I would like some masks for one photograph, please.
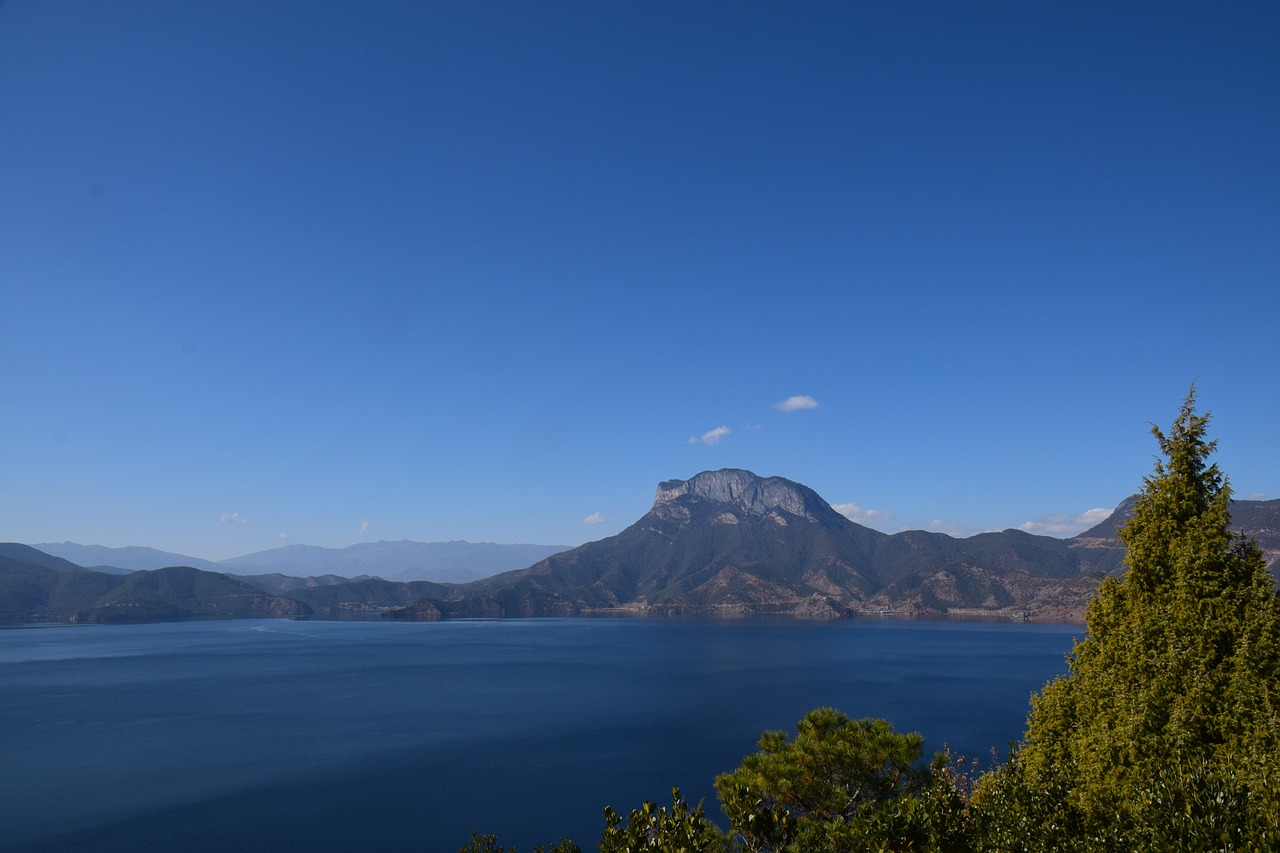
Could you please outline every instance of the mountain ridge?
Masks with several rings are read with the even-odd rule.
[[[281,575],[298,578],[336,576],[348,579],[366,575],[376,575],[390,580],[446,582],[464,582],[524,566],[569,547],[557,545],[474,543],[461,540],[430,542],[399,540],[359,543],[339,548],[294,544],[217,561],[212,561],[143,546],[111,547],[70,542],[37,544],[31,547],[78,565],[105,571],[117,569],[125,572],[183,566],[247,577]]]
[[[781,615],[806,618],[844,618],[863,615],[1015,619],[1078,622],[1101,577],[1120,570],[1124,552],[1114,533],[1132,508],[1132,497],[1122,502],[1108,519],[1068,540],[1011,529],[962,538],[920,530],[886,534],[848,520],[810,488],[780,477],[761,477],[741,469],[722,469],[658,483],[651,509],[618,534],[545,556],[531,564],[465,583],[395,580],[367,575],[349,578],[332,574],[294,577],[279,573],[240,576],[193,567],[167,567],[120,576],[94,572],[26,545],[0,544],[0,617],[9,622],[39,619],[102,621],[261,616],[430,619],[475,617],[566,616],[599,613],[726,616]],[[1259,541],[1274,572],[1280,562],[1280,500],[1233,502],[1234,525]],[[308,545],[271,550],[310,555]],[[412,545],[404,539],[398,543],[358,543],[368,547]]]

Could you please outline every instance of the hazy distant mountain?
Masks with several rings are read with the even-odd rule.
[[[474,543],[461,541],[427,543],[402,540],[361,543],[343,548],[332,548],[304,545],[291,545],[221,561],[217,566],[218,571],[246,574],[276,573],[298,577],[308,577],[329,574],[347,577],[372,576],[392,580],[423,580],[437,582],[464,582],[527,566],[552,554],[567,550],[567,546],[521,544]]]
[[[216,562],[142,546],[110,547],[72,543],[44,543],[32,546],[48,554],[68,560],[80,567],[90,567],[104,571],[115,569],[129,571],[188,566],[210,571],[243,575],[282,575],[300,579],[329,576],[346,579],[362,575],[405,581],[464,582],[527,566],[554,553],[567,550],[568,546],[517,544],[473,543],[462,541],[424,543],[404,540],[391,542],[360,543],[340,549],[305,545],[290,545]],[[289,585],[282,581],[281,590]]]
[[[68,560],[81,566],[99,569],[114,568],[127,571],[146,570],[177,566],[188,566],[211,571],[223,571],[216,563],[202,559],[141,546],[111,547],[96,545],[83,545],[67,541],[60,543],[43,543],[32,546],[46,553]]]
[[[80,571],[84,569],[83,565],[60,555],[56,555],[33,546],[16,543],[0,543],[0,557],[49,569],[60,572],[67,571]]]

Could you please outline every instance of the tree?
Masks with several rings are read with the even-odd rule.
[[[798,724],[794,741],[779,730],[764,733],[757,753],[747,756],[736,770],[716,778],[715,785],[739,848],[747,851],[922,850],[948,849],[959,844],[961,803],[940,762],[929,768],[918,765],[924,736],[917,733],[897,734],[886,720],[852,720],[832,708],[820,708],[807,714]]]
[[[459,849],[458,853],[517,853],[516,847],[504,848],[498,841],[496,836],[491,834],[479,834],[472,830],[471,839],[467,845]],[[530,853],[581,853],[580,847],[569,838],[565,837],[558,842],[548,847],[541,845],[534,848]]]
[[[1086,613],[1086,635],[1072,649],[1069,672],[1034,697],[1025,738],[1008,765],[979,784],[973,804],[993,849],[1232,849],[1238,844],[1276,845],[1280,804],[1275,795],[1280,767],[1280,616],[1274,585],[1258,547],[1230,532],[1230,485],[1211,457],[1217,443],[1207,439],[1208,414],[1196,414],[1194,385],[1168,435],[1152,426],[1162,454],[1119,535],[1126,548],[1124,575],[1105,579]]]
[[[670,811],[651,802],[645,802],[642,807],[631,811],[627,823],[623,825],[621,816],[607,805],[604,810],[606,825],[599,847],[600,853],[641,853],[646,850],[661,853],[722,853],[726,848],[724,835],[705,815],[701,803],[691,810],[678,789],[672,789],[673,804]]]

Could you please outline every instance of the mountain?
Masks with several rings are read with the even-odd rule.
[[[1011,530],[963,540],[919,530],[891,535],[860,526],[840,514],[810,488],[779,477],[759,477],[745,470],[725,469],[659,484],[651,511],[619,534],[546,559],[522,571],[504,574],[466,587],[496,597],[518,591],[528,600],[571,601],[580,611],[617,610],[646,613],[766,614],[829,617],[876,613],[932,615],[958,611],[1009,614],[1039,607],[1035,592],[1046,584],[1028,584],[1025,578],[1041,577],[1056,589],[1079,584],[1077,565],[1064,541]]]
[[[271,595],[247,583],[223,574],[187,567],[170,567],[161,569],[136,571],[125,577],[121,583],[72,616],[74,622],[108,623],[179,620],[197,618],[241,618],[294,617],[310,615],[310,608],[295,599]]]
[[[238,579],[189,567],[172,567],[123,575],[89,570],[25,545],[4,543],[0,545],[0,622],[64,621],[79,622],[136,622],[199,618],[243,618],[311,615],[310,607],[299,600],[272,595]]]
[[[354,579],[332,575],[301,577],[289,576],[277,573],[270,573],[259,575],[237,575],[237,579],[250,584],[263,591],[275,594],[283,594],[319,586],[330,586],[351,583]]]
[[[83,566],[63,557],[41,550],[36,547],[17,543],[0,543],[0,561],[10,560],[59,572],[72,571],[84,571]]]
[[[303,545],[291,545],[221,561],[215,570],[245,575],[274,573],[305,577],[328,574],[348,577],[371,576],[403,581],[466,582],[529,565],[552,554],[566,550],[567,546],[516,544],[475,543],[460,541],[428,543],[403,540],[360,543],[342,549]]]
[[[0,622],[22,622],[64,620],[109,592],[124,581],[120,576],[88,571],[59,558],[48,555],[28,546],[15,543],[2,543],[0,547]]]
[[[1115,533],[1131,512],[1134,498],[1125,499],[1107,520],[1069,540],[1005,529],[962,539],[918,530],[888,535],[848,521],[810,488],[779,477],[759,477],[745,470],[725,469],[659,483],[651,510],[619,534],[569,550],[543,546],[475,546],[470,543],[367,543],[342,550],[291,546],[230,561],[241,570],[285,567],[308,578],[270,571],[242,578],[180,565],[122,575],[93,571],[23,544],[0,544],[0,621],[148,621],[168,619],[292,616],[430,619],[469,617],[562,616],[594,613],[744,615],[773,614],[821,619],[880,614],[923,617],[956,616],[1079,622],[1102,576],[1122,570],[1123,550]],[[444,565],[485,552],[496,560],[513,560],[522,548],[543,549],[530,565],[466,583],[408,582],[367,575],[425,572],[428,557]],[[1260,544],[1274,573],[1280,570],[1280,500],[1233,502],[1233,525]],[[104,551],[156,559],[153,549],[101,549],[87,553],[96,561]],[[314,573],[332,565],[358,577]]]
[[[866,614],[982,616],[1078,622],[1101,577],[1120,569],[1124,552],[1114,535],[1132,503],[1126,502],[1107,521],[1071,540],[1036,535],[1014,529],[961,539],[918,530],[889,535],[858,525],[841,515],[811,489],[779,477],[759,477],[745,470],[725,469],[659,484],[651,510],[617,535],[550,556],[529,567],[454,588],[448,597],[422,602],[420,615],[410,607],[398,615],[437,618],[462,612],[520,616],[607,612],[738,615],[769,614],[827,618]],[[1271,506],[1238,506],[1241,517],[1272,535],[1280,528],[1280,501]]]
[[[687,481],[673,480],[659,484],[652,510],[621,533],[545,559],[524,570],[500,575],[466,586],[466,594],[519,600],[525,609],[594,611],[614,609],[641,612],[713,612],[726,613],[820,611],[845,616],[850,602],[865,598],[883,585],[869,559],[887,535],[852,523],[808,488],[777,477],[761,478],[743,470],[706,471]]]
[[[1272,574],[1280,579],[1280,499],[1265,501],[1234,500],[1229,503],[1233,529],[1257,543]],[[1118,569],[1123,559],[1123,547],[1117,538],[1119,529],[1130,516],[1138,496],[1132,495],[1121,502],[1108,518],[1068,541],[1073,549],[1092,550],[1101,570],[1110,572]],[[1080,552],[1076,557],[1083,562],[1090,558]]]
[[[1280,499],[1266,501],[1233,501],[1231,509],[1233,528],[1240,530],[1255,541],[1264,552],[1264,556],[1274,575],[1280,572]]]
[[[84,567],[90,567],[103,571],[114,569],[128,571],[155,569],[176,566],[187,566],[212,571],[221,571],[215,563],[184,555],[141,546],[111,547],[96,545],[83,545],[67,541],[60,543],[44,543],[33,546],[44,553],[60,557]]]
[[[323,578],[343,581],[356,576],[373,576],[404,581],[467,582],[510,570],[525,567],[554,553],[566,550],[568,546],[517,544],[475,543],[460,541],[424,543],[406,540],[390,542],[361,543],[340,549],[295,544],[216,562],[142,546],[109,547],[68,542],[39,544],[32,547],[80,566],[114,573],[186,566],[210,571],[263,578],[249,581],[275,592],[307,585],[305,578]],[[297,583],[270,580],[272,576],[296,579]]]
[[[312,615],[327,618],[354,618],[380,615],[390,609],[403,607],[418,600],[429,599],[433,600],[448,597],[451,593],[450,587],[426,581],[398,582],[375,577],[356,579],[339,584],[322,584],[288,590],[284,595],[305,605]]]

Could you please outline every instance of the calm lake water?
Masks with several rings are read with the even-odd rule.
[[[1065,657],[1080,627],[948,622],[809,622],[569,619],[406,623],[256,620],[121,626],[30,627],[0,631],[0,850],[376,850],[457,851],[474,827],[524,851],[570,833],[587,851],[599,840],[605,803],[624,813],[647,799],[668,803],[673,785],[720,819],[712,785],[714,774],[733,768],[767,728],[788,729],[814,706],[833,705],[853,717],[885,717],[898,729],[924,732],[930,753],[947,742],[956,753],[985,758],[1022,734],[1030,693],[1066,670]]]

